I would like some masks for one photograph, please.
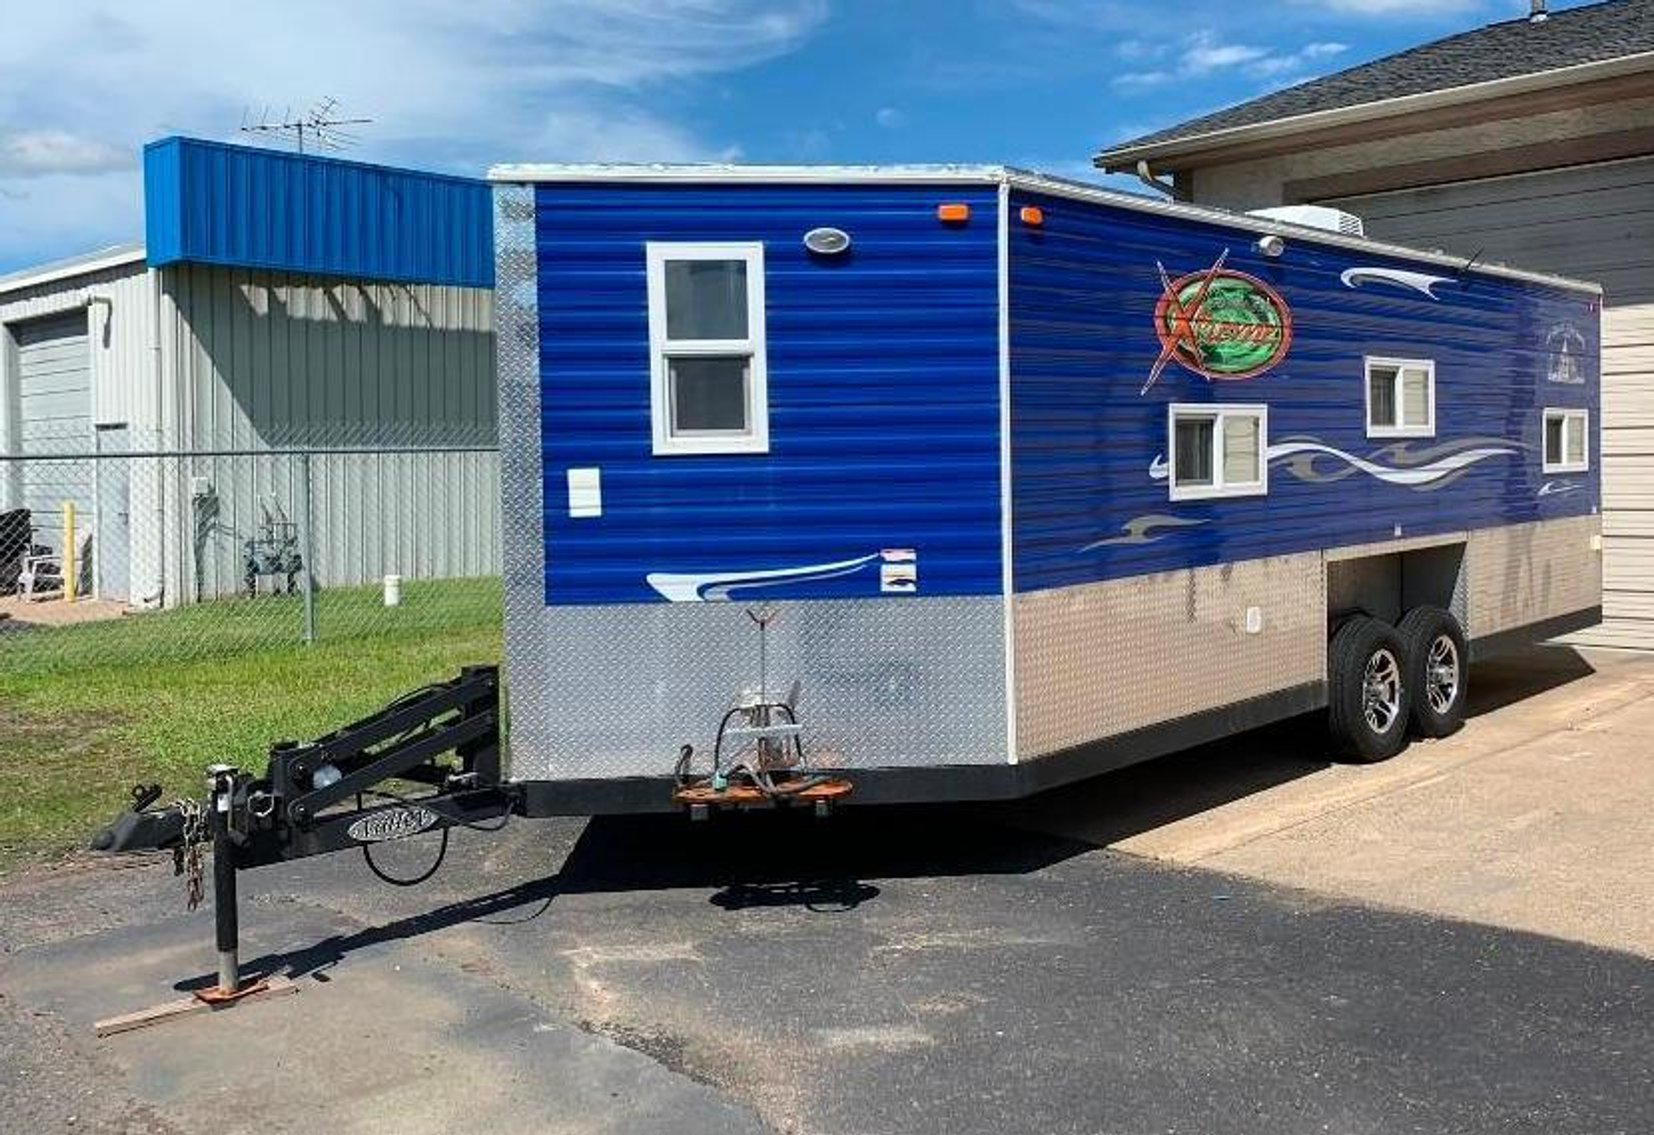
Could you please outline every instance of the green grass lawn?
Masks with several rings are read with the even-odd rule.
[[[131,785],[159,781],[171,795],[200,795],[203,767],[220,761],[262,770],[266,749],[277,740],[308,738],[369,713],[400,692],[452,675],[466,663],[497,662],[501,656],[501,590],[498,580],[407,581],[401,607],[384,609],[378,588],[338,589],[317,596],[318,642],[307,646],[298,640],[302,619],[298,597],[229,600],[75,626],[0,632],[0,868],[82,844],[95,828],[124,805]]]

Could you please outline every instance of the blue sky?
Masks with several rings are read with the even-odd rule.
[[[234,139],[243,120],[337,96],[346,112],[372,117],[350,154],[364,159],[478,173],[494,162],[605,160],[808,162],[989,161],[1025,165],[1071,176],[1090,176],[1089,156],[1100,147],[1262,93],[1481,24],[1527,14],[1528,0],[916,0],[254,0],[236,5],[179,0],[128,3],[59,0],[12,6],[0,44],[0,271],[142,236],[138,153],[144,141],[172,132]]]

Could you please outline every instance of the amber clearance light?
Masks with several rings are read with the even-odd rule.
[[[968,204],[962,203],[946,203],[938,205],[936,212],[938,219],[943,222],[956,223],[967,221],[970,215],[970,208]]]

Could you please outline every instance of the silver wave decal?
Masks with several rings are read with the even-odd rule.
[[[1359,472],[1384,482],[1425,491],[1441,488],[1459,478],[1473,465],[1489,458],[1518,454],[1524,445],[1499,438],[1473,437],[1418,449],[1413,442],[1401,442],[1378,449],[1364,458],[1329,445],[1314,437],[1291,437],[1269,446],[1265,456],[1271,467],[1280,464],[1289,475],[1306,482],[1327,483],[1338,481]],[[1149,466],[1149,478],[1162,481],[1170,474],[1163,454],[1156,456]],[[1337,462],[1332,468],[1325,467],[1327,462]]]
[[[1374,266],[1358,266],[1344,270],[1340,277],[1342,283],[1349,288],[1358,288],[1367,283],[1383,283],[1416,291],[1434,300],[1440,300],[1433,290],[1437,285],[1455,282],[1454,278],[1434,275],[1415,271]]]
[[[436,824],[440,818],[435,812],[417,805],[397,805],[368,814],[348,826],[347,833],[352,840],[361,843],[385,842],[404,838],[421,833]]]
[[[1120,534],[1097,540],[1082,547],[1082,552],[1108,546],[1135,545],[1155,543],[1171,533],[1159,529],[1174,529],[1208,523],[1207,519],[1183,518],[1172,515],[1155,513],[1134,517],[1122,524]]]
[[[830,563],[781,568],[699,573],[649,572],[645,581],[664,598],[673,602],[697,602],[728,599],[733,590],[775,586],[793,583],[829,579],[854,573],[881,559],[880,552],[856,558]]]

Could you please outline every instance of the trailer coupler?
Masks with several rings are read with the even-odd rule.
[[[371,845],[440,830],[445,846],[448,828],[503,823],[518,806],[515,791],[501,780],[498,670],[490,665],[465,668],[457,678],[412,691],[372,715],[309,742],[281,742],[271,748],[264,776],[256,776],[224,763],[208,768],[206,801],[184,799],[157,809],[162,790],[155,785],[133,789],[133,805],[92,840],[94,851],[171,850],[192,910],[203,898],[203,849],[211,844],[218,965],[217,989],[197,996],[218,1003],[256,991],[242,986],[239,971],[236,873],[241,870],[360,846],[372,867]]]

